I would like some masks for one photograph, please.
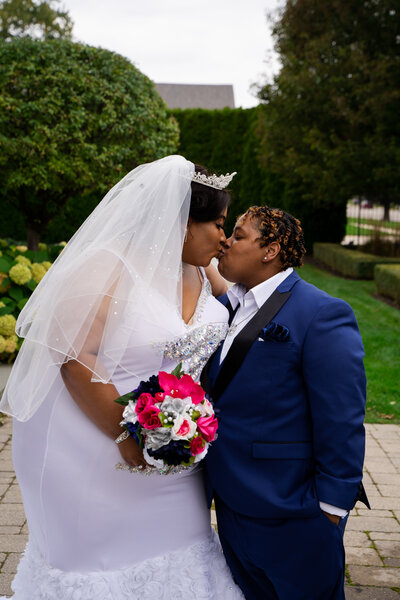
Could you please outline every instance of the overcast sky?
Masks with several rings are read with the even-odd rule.
[[[236,106],[249,107],[257,104],[257,100],[249,90],[252,83],[262,81],[265,76],[278,69],[278,62],[274,55],[270,29],[266,16],[267,12],[276,11],[278,6],[282,5],[283,0],[163,0],[65,0],[61,3],[69,12],[74,22],[74,36],[76,40],[118,52],[128,58],[145,74],[157,83],[233,84]]]

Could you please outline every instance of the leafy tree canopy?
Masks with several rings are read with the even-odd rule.
[[[63,40],[37,41],[26,38],[0,43],[0,186],[8,201],[12,201],[25,216],[31,236],[31,246],[37,244],[40,233],[71,197],[96,191],[103,192],[139,163],[155,160],[175,151],[178,140],[178,128],[175,120],[167,114],[165,105],[155,89],[154,84],[123,57],[109,51]]]
[[[312,212],[325,208],[334,219],[335,206],[341,208],[352,195],[362,195],[386,203],[400,198],[400,123],[397,115],[400,98],[400,0],[332,0],[326,3],[315,0],[288,0],[274,26],[273,32],[283,68],[273,81],[261,87],[259,95],[266,105],[260,127],[262,138],[262,152],[265,162],[281,176],[290,203],[304,209],[306,204]]]
[[[60,38],[71,39],[73,24],[68,13],[58,6],[60,0],[0,0],[0,39],[8,41],[14,37],[29,37],[35,39],[49,39]]]

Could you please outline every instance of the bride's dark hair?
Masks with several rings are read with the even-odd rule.
[[[230,202],[230,193],[226,190],[220,190],[192,181],[191,186],[191,199],[189,216],[195,221],[200,222],[206,222],[215,220],[221,215]],[[195,172],[210,176],[209,171],[201,165],[195,164]]]

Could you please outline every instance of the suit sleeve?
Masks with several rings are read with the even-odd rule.
[[[331,299],[318,312],[311,323],[306,336],[303,351],[303,374],[308,397],[313,429],[313,448],[316,465],[315,483],[318,500],[348,510],[352,509],[355,503],[362,478],[365,444],[364,420],[366,397],[366,382],[363,361],[364,351],[355,316],[350,306],[342,300]]]

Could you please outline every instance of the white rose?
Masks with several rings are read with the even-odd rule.
[[[160,427],[152,430],[148,430],[146,433],[146,447],[147,447],[155,451],[168,444],[171,440],[171,429],[169,428]]]
[[[213,416],[214,414],[214,410],[212,405],[209,401],[209,400],[205,398],[203,402],[200,404],[196,405],[195,409],[199,411],[202,417],[203,416]]]
[[[160,408],[164,414],[168,413],[174,416],[184,414],[188,408],[192,406],[192,402],[190,397],[182,399],[178,398],[174,398],[168,395],[164,400],[160,406]]]
[[[171,430],[171,436],[173,440],[186,440],[192,438],[196,431],[197,427],[196,423],[186,414],[182,415],[178,415],[173,426]]]
[[[126,422],[135,423],[137,422],[137,415],[135,411],[135,404],[131,399],[128,404],[125,408],[123,412],[123,417]]]

